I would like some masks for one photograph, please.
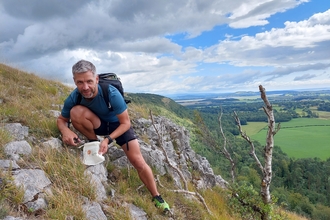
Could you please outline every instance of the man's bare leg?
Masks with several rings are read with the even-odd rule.
[[[96,140],[97,138],[96,133],[95,135],[94,129],[98,128],[101,124],[100,120],[92,111],[85,107],[80,105],[77,105],[72,108],[70,112],[70,116],[72,124],[74,127],[76,129],[90,140]]]
[[[122,148],[125,152],[130,162],[135,168],[136,169],[141,180],[147,188],[152,195],[153,197],[159,195],[151,168],[149,166],[145,161],[140,151],[140,147],[138,142],[137,139],[128,142],[129,146],[129,150],[127,152],[127,148],[125,143],[122,147]]]

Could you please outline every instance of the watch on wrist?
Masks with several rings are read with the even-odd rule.
[[[104,136],[104,138],[108,139],[108,144],[110,144],[114,141],[113,140],[109,135],[105,135],[107,136]]]

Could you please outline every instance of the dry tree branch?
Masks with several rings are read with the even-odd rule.
[[[156,175],[156,182],[163,188],[165,188],[160,181],[159,176],[160,175]]]
[[[274,137],[280,129],[281,127],[279,122],[274,132],[273,133]]]
[[[245,201],[244,199],[240,198],[238,194],[237,193],[233,193],[232,196],[236,198],[240,203],[243,206],[249,207],[253,209],[254,211],[258,213],[262,216],[266,214],[264,212],[259,206],[252,204],[251,204]]]
[[[156,126],[152,115],[151,110],[149,111],[152,123],[153,126],[157,134],[160,147],[162,150],[165,156],[165,160],[170,166],[171,167],[178,173],[184,183],[184,187],[187,191],[188,189],[188,184],[183,174],[180,169],[172,164],[169,160],[166,150],[164,149],[163,140],[163,139]]]
[[[181,170],[177,167],[172,164],[169,159],[166,151],[164,147],[163,138],[161,137],[163,137],[159,132],[159,131],[156,126],[152,114],[151,109],[149,112],[152,123],[153,126],[157,134],[160,147],[162,150],[165,156],[165,160],[179,175],[181,179],[184,183],[184,189],[182,190],[169,190],[178,193],[183,193],[193,195],[197,197],[202,203],[210,215],[212,213],[208,207],[203,197],[197,192],[193,192],[189,191],[188,186],[187,180],[185,178]],[[156,179],[159,184],[159,185],[163,187],[159,179],[159,176],[157,176]]]
[[[250,147],[250,155],[254,158],[257,163],[257,164],[262,172],[264,171],[264,169],[255,152],[255,149],[254,144],[251,140],[249,136],[247,136],[245,132],[243,132],[239,117],[238,116],[235,110],[234,112],[234,117],[240,133],[242,138],[246,140],[249,143]]]
[[[178,193],[182,193],[196,196],[201,202],[204,206],[206,210],[207,210],[209,214],[213,214],[212,213],[208,207],[203,197],[204,196],[201,196],[198,192],[194,192],[187,190],[170,190],[170,191]],[[156,178],[156,183],[157,181],[159,185],[163,188],[165,187],[161,184],[159,177],[159,175],[157,175]]]
[[[235,163],[227,149],[227,140],[223,130],[222,123],[222,118],[223,112],[221,107],[221,111],[218,119],[219,123],[220,131],[222,136],[224,140],[224,143],[223,150],[221,151],[224,156],[228,159],[231,165],[231,171],[232,181],[234,184],[235,180]]]
[[[183,193],[193,195],[197,197],[198,197],[198,198],[202,203],[206,209],[207,209],[208,213],[212,214],[207,205],[203,197],[204,196],[202,196],[197,192],[193,192],[185,190],[171,190],[174,192],[179,193]]]

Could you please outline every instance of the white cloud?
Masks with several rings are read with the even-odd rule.
[[[233,10],[229,18],[232,21],[228,24],[234,28],[245,28],[253,26],[260,26],[268,24],[267,18],[274,14],[283,12],[287,10],[295,7],[305,2],[308,2],[308,0],[289,1],[283,0],[274,1],[270,0],[249,0],[241,3],[237,8]]]
[[[317,63],[329,63],[330,56],[328,50],[330,43],[330,10],[326,11],[327,12],[316,14],[307,20],[299,22],[286,22],[284,28],[275,28],[269,31],[259,33],[254,36],[244,36],[239,40],[236,41],[228,39],[221,42],[217,45],[211,47],[206,50],[208,57],[205,61],[210,62],[217,62],[221,63],[225,62],[229,62],[234,65],[243,66],[274,66],[301,65]],[[320,22],[315,22],[316,19]]]
[[[100,72],[117,72],[125,84],[125,90],[132,92],[174,93],[200,90],[218,91],[224,89],[248,88],[261,82],[277,84],[276,80],[289,76],[294,83],[300,83],[301,79],[321,80],[319,75],[310,71],[328,71],[330,59],[328,49],[330,45],[330,10],[316,14],[305,20],[296,22],[286,21],[283,28],[276,28],[254,34],[243,33],[238,36],[234,36],[223,33],[227,38],[210,47],[187,46],[170,39],[180,33],[187,39],[193,39],[207,31],[211,31],[216,26],[225,24],[231,27],[238,28],[265,25],[272,15],[284,12],[308,1],[305,0],[285,0],[271,1],[267,0],[207,1],[202,0],[152,1],[148,0],[134,1],[108,0],[87,1],[73,0],[60,3],[56,0],[41,1],[27,0],[21,5],[18,0],[0,1],[0,61],[20,67],[47,78],[56,79],[70,84],[72,79],[71,66],[80,59],[92,60]],[[222,68],[206,69],[205,65],[215,64]],[[237,69],[229,70],[229,65]]]

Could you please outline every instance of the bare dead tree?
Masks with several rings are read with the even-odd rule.
[[[227,149],[227,144],[228,142],[223,130],[222,123],[222,116],[223,114],[222,107],[220,113],[218,120],[221,134],[224,140],[224,144],[222,149],[221,152],[229,161],[231,165],[231,173],[232,181],[234,184],[235,180],[235,163]]]
[[[152,114],[151,109],[149,112],[152,123],[157,135],[159,143],[159,145],[165,156],[165,160],[168,165],[176,171],[179,175],[184,184],[184,189],[176,190],[170,190],[170,191],[178,193],[182,193],[192,195],[197,197],[201,202],[204,206],[206,210],[207,210],[209,214],[213,214],[212,213],[208,207],[203,197],[197,191],[195,192],[189,191],[188,187],[188,183],[182,172],[177,166],[173,165],[169,159],[166,151],[164,147],[164,141],[163,136],[160,132],[158,128],[156,126]],[[160,184],[159,176],[158,175],[156,179],[160,186],[162,186],[161,182]]]
[[[264,148],[264,165],[262,165],[255,152],[255,148],[253,143],[249,137],[243,132],[239,117],[235,111],[234,116],[241,135],[243,139],[245,139],[249,143],[250,147],[250,154],[256,162],[262,173],[261,187],[260,191],[262,198],[264,204],[271,204],[270,186],[272,178],[272,156],[274,144],[274,137],[280,128],[280,124],[275,128],[275,120],[272,106],[268,100],[266,95],[265,90],[261,84],[259,90],[261,94],[261,97],[265,105],[263,108],[264,111],[267,116],[268,122],[268,127],[266,139],[266,144]],[[268,219],[267,213],[263,213],[262,219]]]

